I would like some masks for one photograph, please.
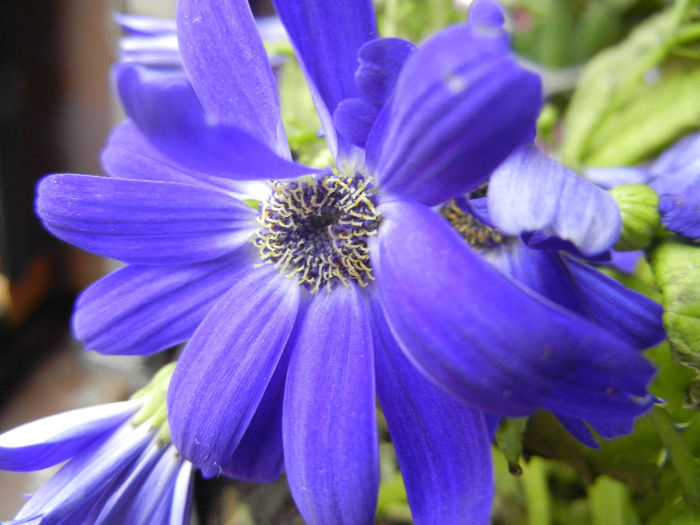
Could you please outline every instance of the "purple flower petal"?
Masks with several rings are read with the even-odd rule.
[[[537,76],[522,69],[510,55],[505,34],[502,30],[467,24],[443,31],[429,40],[408,58],[401,72],[391,103],[382,111],[367,141],[367,166],[384,189],[401,197],[433,205],[465,193],[479,185],[506,157],[514,148],[531,137],[540,104],[540,83]]]
[[[184,461],[178,473],[175,483],[170,518],[166,525],[190,525],[192,499],[193,481],[193,466],[189,461]]]
[[[612,196],[551,158],[532,145],[519,149],[495,171],[489,182],[488,199],[490,215],[499,230],[508,235],[517,235],[527,232],[539,231],[573,243],[584,255],[593,256],[610,249],[620,235],[621,221],[619,210]]]
[[[220,120],[205,112],[186,77],[180,73],[148,68],[132,64],[119,64],[115,69],[117,88],[127,113],[141,131],[156,148],[175,161],[192,170],[208,173],[212,176],[249,180],[290,178],[318,171],[295,163],[283,157],[245,130]]]
[[[184,67],[195,91],[204,108],[221,122],[243,130],[284,158],[290,158],[289,150],[281,120],[277,92],[273,73],[247,1],[241,0],[180,0],[177,5],[177,25],[178,39]]]
[[[94,523],[102,505],[125,477],[127,472],[152,440],[151,426],[147,423],[134,428],[130,425],[125,425],[98,447],[89,446],[80,455],[69,462],[53,477],[36,492],[14,519],[20,520],[32,516],[43,515],[43,522],[64,525],[83,522]]]
[[[165,18],[119,13],[115,13],[114,19],[119,25],[121,30],[129,34],[135,34],[147,36],[166,34],[174,34],[176,30],[176,25],[174,20]]]
[[[282,431],[282,413],[284,388],[290,352],[285,350],[276,368],[274,374],[250,423],[229,461],[222,465],[223,474],[235,479],[263,483],[271,482],[279,477],[284,469],[284,461]],[[294,340],[294,332],[289,339]]]
[[[700,174],[694,182],[682,192],[671,195],[661,195],[659,203],[659,211],[662,217],[662,221],[667,229],[688,238],[692,240],[700,240]]]
[[[127,120],[115,128],[111,134],[107,145],[102,153],[102,163],[106,173],[113,177],[117,178],[172,182],[194,185],[206,185],[236,194],[261,200],[265,199],[269,193],[269,184],[262,181],[244,181],[212,176],[210,174],[185,167],[166,156],[152,146],[131,120]]]
[[[647,348],[660,342],[665,336],[661,319],[662,309],[660,305],[641,294],[622,285],[618,282],[595,269],[571,257],[552,250],[534,250],[527,247],[519,240],[486,253],[486,257],[502,271],[526,287],[576,314],[587,318],[626,341],[631,346],[638,349]]]
[[[360,147],[364,147],[371,128],[378,114],[378,109],[363,99],[357,98],[351,98],[343,101],[338,105],[334,114],[334,119],[335,125],[339,134],[352,144],[356,145]]]
[[[371,332],[362,297],[355,287],[339,287],[330,293],[320,292],[314,297],[292,349],[284,400],[283,419],[283,434],[287,474],[291,491],[297,506],[307,523],[372,524],[374,518],[378,487],[378,457],[375,412],[374,371]]]
[[[532,294],[496,270],[469,248],[441,217],[420,204],[395,201],[379,206],[383,219],[378,236],[371,241],[370,251],[382,305],[393,334],[410,360],[438,385],[482,410],[505,416],[523,416],[543,407],[568,416],[606,420],[632,417],[647,410],[651,402],[649,396],[637,401],[633,396],[646,396],[646,388],[654,369],[631,347],[622,340],[592,323]]]
[[[414,522],[423,524],[450,523],[488,524],[493,493],[493,486],[489,432],[482,413],[472,410],[432,384],[408,362],[387,327],[379,306],[375,304],[372,323],[376,361],[377,392],[397,454]]]
[[[628,184],[645,184],[648,182],[650,175],[646,169],[640,168],[623,166],[625,167],[604,167],[586,168],[584,172],[586,178],[602,188],[609,189],[619,185]]]
[[[359,65],[355,74],[355,82],[360,92],[365,99],[376,107],[381,108],[389,99],[398,80],[400,72],[406,60],[416,49],[415,45],[405,40],[398,38],[382,38],[365,43],[359,50],[358,55]]]
[[[129,401],[78,409],[50,416],[19,426],[0,435],[0,470],[7,470],[25,472],[44,469],[62,462],[72,457],[90,444],[109,433],[122,424],[136,412],[141,405],[140,401]]]
[[[252,271],[237,283],[216,304],[204,319],[181,355],[172,377],[168,392],[169,420],[173,442],[184,457],[201,469],[204,476],[209,477],[219,474],[230,459],[250,423],[273,376],[297,316],[300,288],[290,279],[285,278],[272,266],[263,266]]]
[[[242,272],[247,272],[253,265],[251,250],[246,246],[231,254],[208,262],[179,266],[148,266],[128,265],[99,280],[84,291],[77,300],[73,321],[74,334],[88,349],[107,354],[131,354],[148,355],[180,343],[189,338],[214,304],[241,276]]]
[[[502,7],[495,0],[475,0],[472,4],[469,10],[469,22],[472,23],[499,27],[503,25],[505,21]]]
[[[60,174],[44,177],[37,187],[36,210],[46,228],[59,238],[88,251],[130,263],[163,265],[182,264],[213,259],[230,252],[245,244],[257,228],[254,210],[226,193],[201,186],[193,186],[176,183],[118,179],[86,175]]]
[[[578,440],[585,445],[591,448],[596,449],[600,448],[600,445],[593,435],[589,428],[583,420],[559,415],[557,415],[557,418],[567,431]]]
[[[576,288],[577,298],[581,303],[586,316],[638,349],[648,348],[661,342],[665,337],[662,319],[663,309],[661,305],[641,294],[624,286],[620,283],[597,270],[576,260],[569,256],[563,256],[566,266]]]
[[[358,51],[365,42],[376,38],[376,26],[372,2],[368,0],[273,0],[274,5],[287,31],[306,78],[330,148],[337,158],[348,154],[350,146],[337,139],[332,117],[340,101],[359,95],[354,80]]]

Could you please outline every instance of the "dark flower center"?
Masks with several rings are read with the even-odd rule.
[[[452,200],[443,205],[440,209],[440,213],[457,231],[469,244],[479,249],[490,249],[501,245],[507,240],[503,234],[478,220],[475,216],[462,209]]]
[[[258,220],[262,227],[253,239],[264,263],[272,263],[287,276],[297,279],[298,283],[313,293],[325,286],[329,291],[338,283],[348,285],[352,282],[366,287],[373,278],[367,243],[368,236],[376,235],[380,219],[375,207],[374,193],[368,182],[359,174],[353,179],[333,175],[307,182],[273,183],[273,192],[268,201],[262,204]]]

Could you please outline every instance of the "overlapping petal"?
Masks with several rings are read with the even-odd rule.
[[[68,174],[46,176],[39,184],[37,190],[36,209],[46,228],[60,239],[97,254],[136,264],[181,264],[212,259],[228,253],[245,244],[256,228],[253,210],[243,203],[223,192],[201,186],[191,186],[177,183],[136,180],[122,180],[104,177]]]
[[[149,68],[133,64],[119,64],[115,69],[117,88],[128,115],[153,145],[163,153],[189,169],[207,173],[214,177],[227,177],[240,180],[281,179],[316,173],[313,169],[289,161],[247,131],[218,119],[205,111],[186,77],[182,73]]]
[[[206,185],[248,198],[265,199],[269,193],[269,183],[261,181],[244,181],[212,176],[208,173],[187,168],[176,162],[153,147],[132,121],[127,120],[114,129],[101,156],[102,164],[107,174],[115,178],[172,182],[194,185]]]
[[[383,189],[400,197],[433,205],[465,193],[479,185],[505,158],[517,146],[530,138],[540,105],[540,83],[537,76],[522,69],[510,55],[505,34],[499,27],[466,24],[445,30],[430,39],[408,58],[401,72],[392,100],[380,114],[367,140],[367,169],[375,175]]]
[[[0,470],[9,470],[23,472],[44,469],[62,462],[72,457],[78,452],[108,434],[136,413],[141,404],[138,400],[78,409],[46,417],[17,427],[0,435]]]
[[[278,97],[273,74],[248,3],[243,0],[180,0],[177,5],[177,34],[184,67],[195,91],[204,108],[221,122],[243,130],[284,158],[290,158],[289,150],[281,120]]]
[[[599,325],[622,338],[629,344],[638,349],[648,348],[661,342],[666,337],[662,322],[663,309],[661,305],[600,272],[594,268],[584,264],[569,256],[565,256],[564,261],[576,288],[576,299],[581,301],[586,316],[592,319]]]
[[[306,522],[311,525],[333,523],[349,525],[372,524],[375,512],[378,486],[378,459],[374,385],[374,367],[370,324],[360,293],[353,287],[335,289],[332,293],[319,292],[313,299],[292,349],[284,399],[283,420],[283,434],[287,475],[294,500]]]
[[[620,235],[621,221],[619,210],[612,196],[549,157],[534,146],[524,146],[512,154],[494,173],[489,181],[488,200],[490,216],[501,232],[510,235],[519,235],[523,233],[538,231],[572,243],[585,255],[592,256],[610,249]]]
[[[78,298],[73,319],[74,334],[89,349],[108,354],[131,354],[148,355],[180,343],[189,338],[214,304],[243,274],[253,267],[252,252],[247,246],[214,260],[188,265],[149,266],[129,265],[110,274],[87,288]]]
[[[362,97],[377,108],[383,107],[390,98],[396,85],[403,65],[416,48],[411,42],[398,38],[381,38],[366,43],[359,49],[357,57],[359,64],[355,73],[355,82]]]
[[[659,210],[662,216],[662,220],[667,229],[693,240],[700,240],[700,172],[696,180],[683,191],[673,195],[661,195],[659,203]]]
[[[490,447],[490,432],[482,413],[472,410],[432,384],[411,365],[396,343],[387,326],[379,305],[374,300],[372,320],[376,366],[377,392],[397,454],[407,493],[413,520],[418,524],[453,523],[488,524],[493,490]]]
[[[347,155],[351,146],[337,137],[332,118],[336,108],[341,101],[358,95],[354,75],[357,65],[357,52],[364,43],[377,37],[372,0],[273,0],[274,5],[287,31],[306,78],[331,151],[337,157]]]
[[[601,420],[616,420],[645,412],[652,400],[648,397],[638,400],[633,396],[643,396],[654,369],[626,342],[592,323],[532,294],[504,276],[468,248],[454,230],[431,210],[419,204],[397,201],[380,206],[384,220],[379,234],[370,247],[381,302],[392,332],[412,362],[436,383],[477,408],[503,416],[518,416],[530,413],[537,408],[546,408],[568,416]]]
[[[208,477],[219,474],[229,461],[250,423],[273,376],[297,317],[300,289],[291,279],[286,279],[269,265],[251,271],[225,294],[209,312],[182,353],[172,377],[168,393],[169,420],[173,442],[181,453]]]

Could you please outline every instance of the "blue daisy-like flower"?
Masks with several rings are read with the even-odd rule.
[[[248,7],[243,0],[179,0],[177,14],[178,46],[183,68],[122,64],[116,69],[117,86],[130,119],[115,130],[102,158],[109,178],[67,174],[49,176],[40,183],[36,209],[49,231],[79,247],[129,263],[87,289],[77,302],[74,331],[89,348],[108,353],[149,354],[188,340],[173,376],[168,396],[173,442],[207,476],[220,474],[256,481],[274,480],[285,467],[294,499],[308,523],[372,523],[377,496],[378,472],[375,394],[384,411],[403,474],[414,519],[419,523],[487,523],[492,495],[490,441],[499,416],[524,416],[539,408],[551,409],[572,426],[588,421],[605,436],[619,434],[652,403],[645,389],[653,371],[625,330],[615,331],[598,317],[605,306],[584,290],[573,300],[559,277],[531,279],[499,271],[469,239],[490,238],[478,223],[468,232],[448,216],[452,199],[468,199],[513,150],[530,139],[540,104],[540,81],[512,58],[499,6],[489,0],[475,2],[467,24],[449,28],[417,47],[401,39],[377,39],[371,1],[279,0],[275,3],[307,78],[337,170],[317,170],[292,162],[281,120],[273,75]],[[511,190],[489,189],[488,210],[505,233],[546,249],[569,248],[578,255],[596,256],[612,245],[620,222],[591,223],[609,203],[589,184],[529,170],[531,178],[519,200]],[[627,299],[624,310],[641,328],[647,304],[605,281],[606,298]],[[574,262],[565,268],[585,288],[603,281]],[[261,201],[257,212],[242,201]],[[553,191],[539,194],[538,183]]]
[[[123,523],[138,525],[187,525],[190,521],[193,465],[179,455],[164,433],[154,405],[164,405],[164,389],[159,398],[149,391],[129,401],[78,409],[36,420],[0,434],[0,469],[21,472],[40,470],[66,462],[56,474],[33,495],[9,524],[74,524],[81,523],[100,524]]]

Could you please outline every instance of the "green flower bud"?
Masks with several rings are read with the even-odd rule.
[[[658,245],[649,255],[657,286],[662,292],[664,309],[663,322],[670,343],[673,356],[676,361],[700,372],[700,247],[683,241],[677,238],[668,238]],[[699,406],[700,402],[700,381],[698,376],[689,394],[691,405]]]
[[[648,247],[659,228],[660,218],[658,210],[659,197],[650,187],[643,185],[622,185],[611,189],[610,193],[616,201],[619,207],[623,224],[621,234],[615,246],[615,250],[626,251],[644,249]]]

